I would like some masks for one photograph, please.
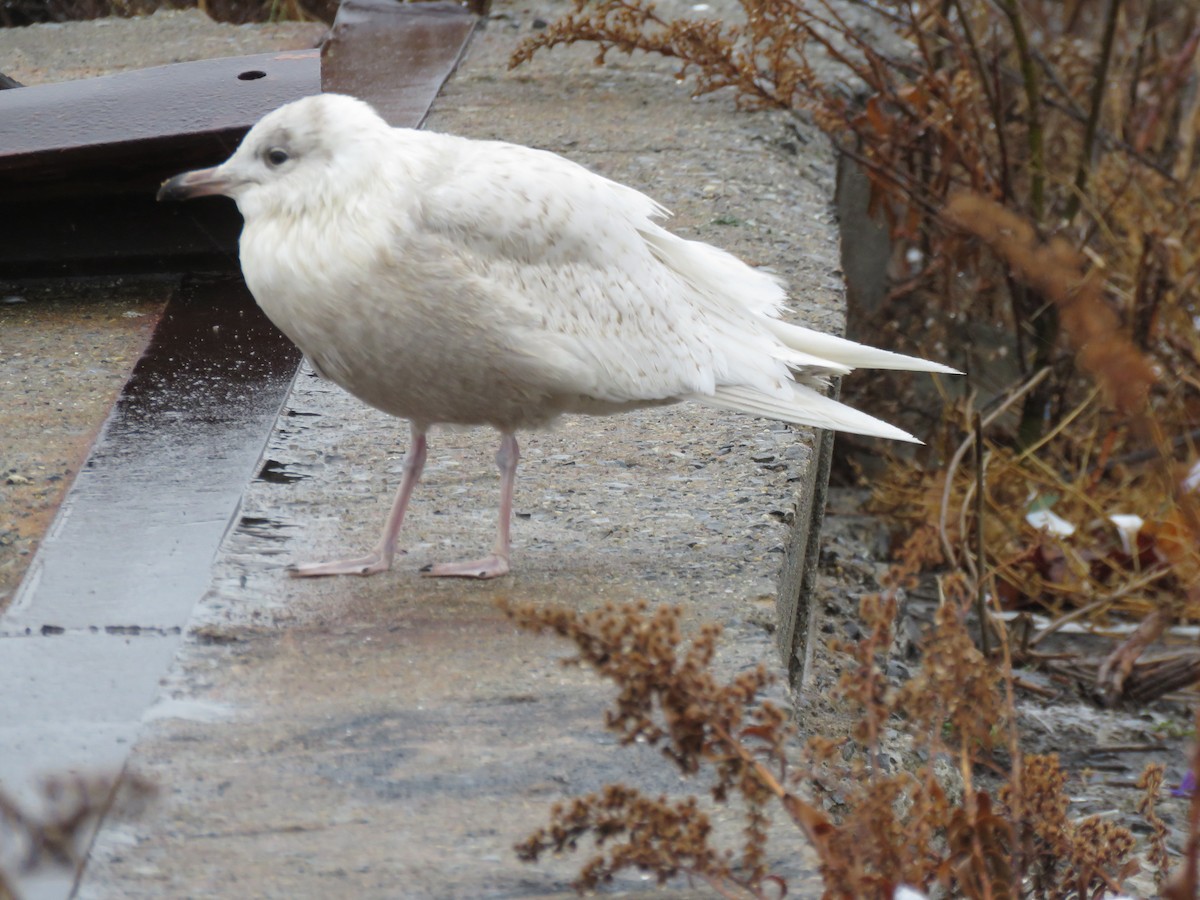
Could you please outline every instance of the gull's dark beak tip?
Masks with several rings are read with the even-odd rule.
[[[158,201],[180,201],[202,196],[226,194],[230,186],[230,182],[217,167],[186,172],[168,179],[161,184],[156,196]]]
[[[176,176],[163,182],[160,186],[156,195],[156,200],[159,202],[186,199],[186,193],[180,190],[179,180],[181,176]]]

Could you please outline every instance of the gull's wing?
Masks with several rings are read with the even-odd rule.
[[[437,143],[437,161],[416,217],[419,227],[441,239],[468,268],[497,288],[497,301],[512,306],[515,321],[533,323],[527,335],[534,347],[552,347],[579,360],[576,383],[560,387],[614,403],[663,399],[695,393],[711,394],[722,382],[781,388],[790,378],[785,359],[793,354],[769,331],[767,313],[777,309],[785,295],[776,280],[713,248],[705,248],[724,257],[740,283],[713,285],[709,293],[697,291],[686,276],[663,259],[654,241],[676,239],[654,222],[668,213],[650,198],[551,153],[498,142],[478,142],[430,134]],[[796,364],[818,361],[796,357]]]
[[[806,381],[861,366],[946,371],[946,367],[868,347],[785,323],[777,318],[786,298],[781,282],[713,246],[677,237],[656,224],[667,212],[648,197],[553,154],[509,144],[421,133],[431,151],[412,222],[457,260],[462,271],[491,290],[495,303],[511,313],[513,348],[545,358],[553,391],[620,405],[682,397],[783,420],[904,439],[904,433],[795,384],[796,374]]]

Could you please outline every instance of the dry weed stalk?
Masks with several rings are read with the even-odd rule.
[[[1055,305],[1060,323],[1076,350],[1076,364],[1100,386],[1111,405],[1120,415],[1131,420],[1141,420],[1148,411],[1149,392],[1157,380],[1154,370],[1144,353],[1137,348],[1121,325],[1119,318],[1103,299],[1104,272],[1088,265],[1086,257],[1061,235],[1042,240],[1032,222],[989,198],[965,191],[951,195],[942,214],[951,225],[978,237],[993,250],[1014,273],[1019,280]]]
[[[582,835],[591,834],[606,852],[590,860],[580,875],[579,886],[590,888],[611,879],[615,872],[631,866],[654,873],[662,882],[682,872],[702,878],[721,890],[737,887],[756,896],[768,875],[764,862],[766,806],[776,800],[815,846],[823,845],[829,826],[828,816],[787,789],[784,743],[789,733],[784,712],[773,704],[753,702],[770,677],[762,666],[722,686],[709,671],[720,627],[706,624],[681,655],[680,610],[663,606],[649,614],[645,603],[616,608],[611,606],[583,615],[567,609],[505,604],[504,608],[518,623],[532,630],[549,630],[575,641],[579,654],[567,662],[591,667],[621,688],[615,708],[606,715],[606,724],[626,745],[640,740],[657,747],[685,774],[693,775],[709,764],[716,772],[709,792],[718,803],[739,795],[746,803],[746,841],[735,868],[728,856],[708,848],[709,821],[692,799],[676,805],[663,798],[650,798],[620,784],[553,809],[551,827],[538,832],[518,848],[522,859],[536,860],[543,851],[574,848]]]
[[[590,666],[618,686],[618,698],[605,723],[626,744],[641,740],[655,747],[685,775],[706,777],[709,797],[718,805],[738,798],[745,820],[745,839],[737,853],[714,846],[712,822],[698,799],[652,798],[620,783],[552,807],[551,822],[517,847],[521,858],[535,862],[543,853],[577,849],[589,837],[595,848],[575,883],[580,890],[596,888],[627,868],[652,873],[661,883],[682,874],[705,880],[720,896],[766,898],[788,886],[767,868],[767,824],[772,813],[791,821],[817,855],[827,898],[890,898],[899,884],[939,889],[956,898],[1092,897],[1113,889],[1138,866],[1129,860],[1134,842],[1128,831],[1096,817],[1073,823],[1067,816],[1066,776],[1054,757],[1023,757],[1012,740],[1007,765],[993,749],[995,738],[1013,717],[1011,689],[1000,691],[1003,676],[976,648],[966,630],[961,581],[940,609],[918,675],[899,688],[884,676],[896,601],[889,595],[867,597],[862,604],[864,637],[841,647],[849,659],[838,692],[857,712],[852,733],[841,739],[817,736],[801,743],[781,709],[757,698],[769,678],[762,668],[721,684],[710,671],[719,628],[705,624],[688,644],[682,636],[678,608],[610,605],[587,614],[526,604],[501,604],[523,628],[556,633],[574,642],[578,653],[566,663]],[[910,768],[898,764],[883,735],[896,726],[906,729],[922,762]],[[1000,773],[1002,786],[996,797],[975,782],[980,766]],[[919,563],[893,572],[892,583],[903,583]],[[946,787],[948,770],[957,770],[961,792]],[[911,545],[917,554],[930,540]]]
[[[1090,508],[1075,515],[1084,521],[1102,521],[1131,501],[1157,514],[1132,536],[1111,527],[1107,541],[1085,532],[1077,541],[1043,539],[1030,543],[1026,535],[1010,557],[994,562],[1008,606],[1049,593],[1087,603],[1097,595],[1109,597],[1114,608],[1125,597],[1131,602],[1152,601],[1140,610],[1142,621],[1136,632],[1097,666],[1095,680],[1098,695],[1111,704],[1133,693],[1126,690],[1138,659],[1178,617],[1200,613],[1200,498],[1186,488],[1149,401],[1158,377],[1152,363],[1136,345],[1103,295],[1105,280],[1100,269],[1094,267],[1060,235],[1042,239],[1033,223],[985,197],[963,192],[950,197],[943,218],[988,245],[1019,280],[1055,306],[1058,319],[1076,352],[1076,366],[1089,376],[1125,428],[1158,451],[1147,456],[1137,497],[1127,481],[1119,484],[1121,492],[1096,503],[1100,479],[1085,470],[1081,483],[1050,470],[1028,449],[998,468],[997,476],[1017,485],[1041,484],[1043,493],[1060,497],[1066,487]],[[1177,669],[1182,681],[1160,680],[1164,691],[1186,686],[1197,659]],[[1011,529],[1014,517],[996,503],[996,523]],[[999,535],[992,548],[1011,546],[1014,542]],[[943,492],[943,514],[952,483],[948,475]],[[1008,509],[1022,510],[1025,506],[1012,497]],[[1115,431],[1110,431],[1103,446],[1111,448]],[[1061,510],[1071,510],[1070,500],[1057,504]]]
[[[82,864],[81,845],[88,841],[97,822],[107,815],[136,816],[157,793],[155,785],[142,777],[123,773],[116,777],[101,775],[68,775],[47,777],[43,783],[41,809],[35,812],[20,805],[9,795],[0,790],[0,900],[17,897],[12,880],[12,870],[31,871],[54,866],[76,868]]]

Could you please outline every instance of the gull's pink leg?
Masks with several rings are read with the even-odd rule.
[[[425,429],[412,424],[412,444],[404,459],[402,480],[379,543],[372,552],[362,557],[328,562],[297,565],[290,568],[290,573],[296,577],[308,577],[345,574],[368,575],[389,569],[393,561],[398,536],[403,524],[406,509],[413,491],[419,479],[425,462],[427,446]]]
[[[515,476],[519,458],[518,442],[513,434],[505,433],[495,459],[501,474],[501,495],[497,539],[492,555],[482,559],[456,563],[434,565],[422,572],[429,577],[455,577],[479,579],[489,579],[509,573],[511,522]]]

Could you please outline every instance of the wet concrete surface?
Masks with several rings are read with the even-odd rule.
[[[263,435],[275,419],[301,355],[264,317],[237,274],[190,277],[173,293],[152,340],[135,367],[72,489],[54,530],[48,535],[0,626],[0,635],[77,633],[98,626],[180,632],[208,581],[212,554],[224,534],[248,479],[257,471]]]
[[[142,821],[106,828],[96,847],[81,897],[172,897],[194,896],[563,897],[580,861],[565,858],[530,867],[516,862],[511,846],[545,819],[552,801],[618,780],[657,794],[696,791],[647,748],[619,749],[601,724],[612,691],[586,673],[561,668],[564,645],[518,633],[493,605],[497,597],[587,607],[635,598],[684,604],[690,623],[717,617],[727,627],[719,665],[726,676],[772,659],[773,575],[783,528],[762,511],[786,487],[786,478],[757,470],[747,458],[774,445],[776,432],[742,431],[740,422],[710,422],[705,412],[565,424],[559,432],[529,438],[517,499],[518,574],[489,584],[421,579],[420,565],[487,546],[497,487],[487,434],[455,433],[437,439],[395,572],[367,580],[286,581],[280,569],[289,561],[367,545],[374,537],[398,474],[397,424],[378,414],[356,415],[350,399],[309,374],[302,374],[266,455],[294,481],[260,479],[247,492],[240,521],[217,562],[212,587],[190,623],[189,635],[130,762],[165,788],[164,802]],[[791,834],[773,860],[801,897],[812,876]],[[641,893],[652,886],[633,877],[617,884],[613,896]],[[736,839],[737,820],[717,812],[725,837]],[[667,896],[705,896],[680,883]],[[663,442],[662,427],[687,436]],[[739,505],[755,513],[727,515]]]
[[[564,858],[529,866],[518,863],[510,847],[546,819],[551,802],[614,780],[672,794],[695,792],[646,748],[619,749],[601,727],[610,690],[585,673],[561,668],[563,645],[519,633],[495,610],[496,597],[583,607],[638,598],[682,604],[690,627],[710,619],[725,625],[718,670],[726,678],[763,661],[782,673],[774,647],[775,591],[797,489],[809,475],[811,436],[771,423],[684,406],[605,419],[568,419],[555,431],[525,437],[517,485],[514,576],[485,584],[421,579],[422,564],[474,554],[490,544],[496,507],[495,436],[487,431],[436,432],[393,572],[367,579],[291,580],[284,565],[364,549],[375,540],[398,480],[407,429],[304,371],[297,380],[198,604],[180,635],[121,635],[164,672],[159,688],[110,699],[144,709],[139,726],[114,733],[91,757],[100,766],[116,763],[130,745],[127,767],[158,782],[161,802],[134,823],[107,822],[97,839],[78,897],[564,897],[582,859]],[[834,329],[841,317],[836,240],[828,208],[833,162],[814,134],[798,136],[779,118],[738,113],[728,95],[690,101],[669,65],[638,58],[595,69],[590,50],[557,51],[512,74],[503,65],[517,39],[566,6],[501,6],[436,105],[429,126],[475,137],[502,137],[553,149],[649,191],[676,212],[675,231],[719,243],[755,263],[772,265],[798,286],[795,304],[803,320]],[[772,852],[795,897],[820,893],[793,835]],[[87,654],[91,632],[61,635],[63,653]],[[633,877],[613,887],[614,897],[651,890],[654,885]],[[663,896],[704,896],[707,892],[680,881]],[[723,833],[737,841],[737,818],[721,811]],[[43,701],[34,699],[27,715],[52,720]],[[97,662],[93,682],[101,692],[106,672]]]
[[[102,423],[150,335],[172,286],[165,280],[143,281],[105,279],[64,284],[60,281],[0,284],[0,415],[3,419],[3,439],[0,443],[0,611],[4,610]]]

